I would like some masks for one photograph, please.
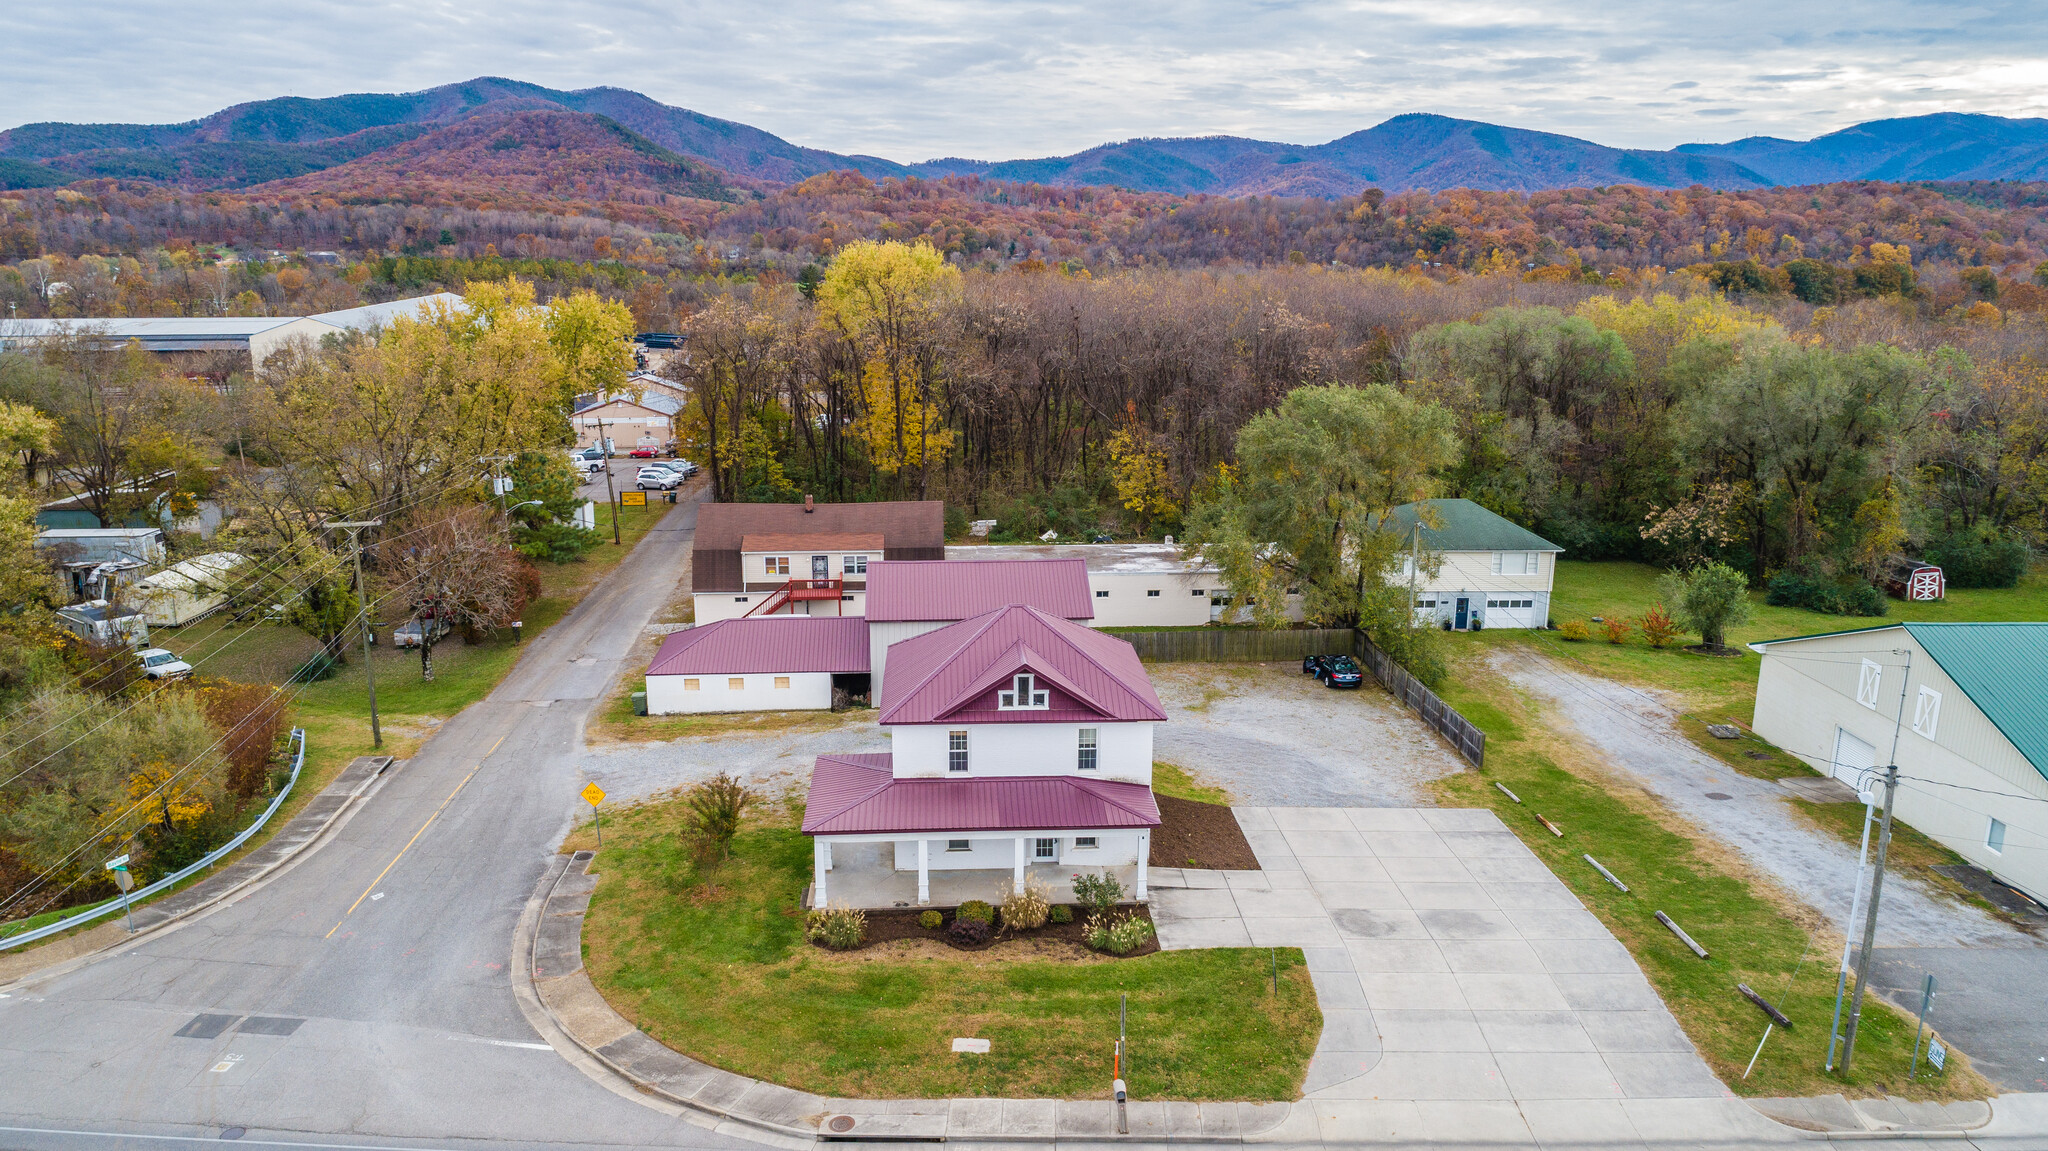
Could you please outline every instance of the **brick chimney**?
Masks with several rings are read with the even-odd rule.
[[[807,493],[804,497],[804,510],[806,514],[813,513],[815,509],[812,495]]]

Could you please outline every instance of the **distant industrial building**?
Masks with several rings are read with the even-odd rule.
[[[378,328],[400,317],[421,318],[437,305],[458,309],[465,306],[459,294],[437,294],[300,317],[110,317],[67,319],[20,319],[0,321],[0,351],[30,348],[50,339],[68,335],[92,335],[116,344],[135,342],[145,350],[164,357],[180,370],[199,375],[224,375],[218,365],[227,364],[236,369],[254,368],[295,340],[303,339],[316,344],[323,336]]]

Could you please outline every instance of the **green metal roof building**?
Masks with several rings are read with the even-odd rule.
[[[1421,570],[1415,574],[1418,616],[1455,629],[1486,627],[1541,628],[1547,623],[1556,558],[1564,549],[1467,498],[1423,500],[1394,508],[1387,514],[1387,524],[1410,538],[1421,554]]]

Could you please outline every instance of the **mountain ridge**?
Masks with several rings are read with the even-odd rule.
[[[500,77],[482,77],[415,92],[249,101],[179,125],[29,123],[0,132],[0,186],[26,186],[95,178],[141,178],[197,191],[268,186],[338,169],[392,153],[422,164],[422,141],[473,117],[548,110],[598,117],[676,157],[718,168],[734,185],[789,185],[830,170],[853,169],[872,179],[963,175],[1064,186],[1106,185],[1162,193],[1338,197],[1377,187],[1386,192],[1460,187],[1524,192],[1621,184],[1669,189],[1700,185],[1733,190],[1841,181],[2048,179],[2048,120],[1954,113],[1866,122],[1804,142],[1755,136],[1722,144],[1688,144],[1667,151],[1613,148],[1580,138],[1426,113],[1406,113],[1321,144],[1301,145],[1226,135],[1138,138],[1101,144],[1069,155],[992,161],[952,157],[910,163],[801,146],[750,125],[660,103],[636,91],[607,86],[567,91]],[[636,177],[675,186],[675,179],[643,171]],[[437,179],[458,180],[460,173],[437,169]]]

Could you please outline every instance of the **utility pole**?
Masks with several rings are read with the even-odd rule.
[[[605,434],[606,424],[603,420],[587,421],[585,426],[595,426],[598,430],[597,445],[605,454],[604,467],[607,483],[608,500],[612,513],[615,546],[621,546],[621,537],[619,521],[620,512],[610,467],[611,461],[609,442]]]
[[[1912,648],[1895,650],[1904,656],[1893,740],[1886,770],[1884,806],[1865,922],[1862,944],[1840,1070],[1846,1077],[1852,1059],[1869,972],[1885,864],[1890,838],[1899,768],[1896,761],[1910,681]]]
[[[512,486],[509,479],[500,475],[500,464],[515,459],[512,455],[481,457],[479,461],[490,465],[492,494],[500,500],[501,512],[509,513],[508,494]]]
[[[384,521],[378,520],[344,522],[330,521],[323,527],[348,531],[352,553],[358,608],[357,624],[361,641],[374,748],[381,748],[381,733],[374,686],[374,674],[370,658],[370,635],[367,619],[367,599],[362,570],[359,531],[365,528],[380,527]]]

